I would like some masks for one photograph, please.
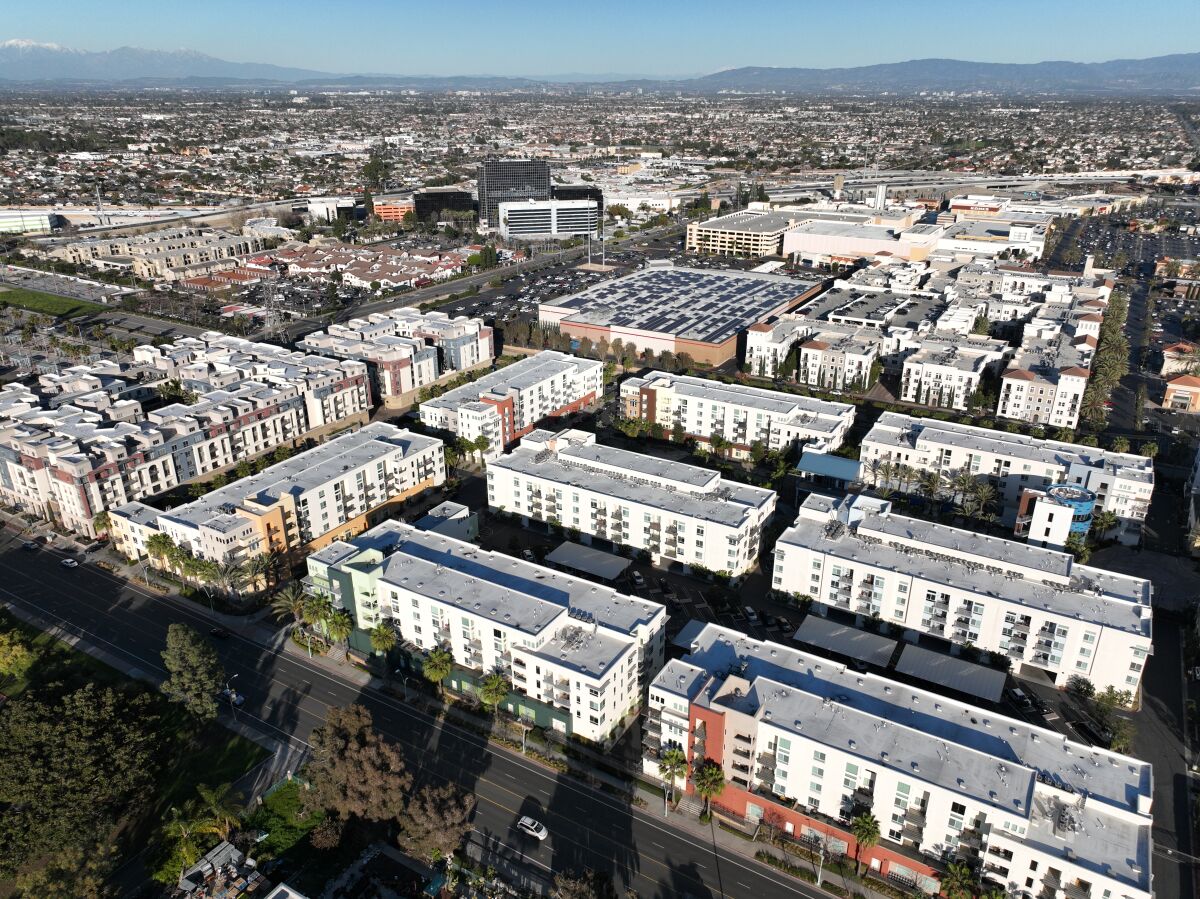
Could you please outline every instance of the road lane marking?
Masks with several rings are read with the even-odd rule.
[[[584,784],[560,779],[558,773],[545,770],[500,747],[489,744],[482,751],[493,759],[503,759],[524,769],[526,775],[554,782],[557,786],[579,793],[628,815],[642,824],[674,839],[686,841],[687,832],[664,827],[639,810],[626,803],[621,803]],[[301,656],[295,656],[264,642],[236,633],[235,637],[255,646],[266,656],[308,672],[352,691],[362,691],[364,686],[310,664]],[[424,712],[393,700],[376,689],[370,689],[370,700],[380,706],[428,725],[433,733],[443,733],[448,737],[473,738],[472,732],[452,723],[441,722]],[[183,615],[211,627],[214,620],[189,607],[186,600],[170,595],[151,593],[97,568],[89,568],[89,572],[156,602],[169,606]],[[717,851],[717,857],[739,868],[788,889],[794,889],[794,884],[780,879],[759,862],[749,866],[737,857]],[[35,574],[0,563],[0,569],[8,569],[24,579],[35,583],[40,576],[79,588],[79,584],[52,571]],[[258,721],[294,742],[307,746],[307,742],[284,731],[250,713],[239,713]],[[67,621],[56,613],[48,612],[39,605],[4,588],[0,588],[4,592],[15,597],[22,605],[31,605],[38,612]],[[406,738],[404,731],[389,733],[379,726],[380,732],[419,751],[423,748]],[[520,799],[524,797],[479,774],[476,779]],[[293,700],[292,704],[297,714],[311,717],[322,723],[321,718],[303,707],[300,702]],[[268,679],[288,690],[294,690],[296,685],[273,677]],[[587,834],[594,834],[616,845],[621,845],[600,831],[586,828]],[[668,870],[668,865],[639,853],[637,857]],[[307,694],[306,699],[326,708],[331,705]],[[451,777],[431,770],[435,776],[448,781]],[[418,762],[414,767],[418,770],[428,768]],[[479,796],[509,811],[516,811]],[[701,878],[695,878],[698,883],[707,886]],[[636,847],[623,847],[636,853]],[[254,670],[248,663],[242,663],[249,670]],[[137,613],[131,612],[125,617],[135,617]],[[104,610],[104,614],[111,616],[110,610]],[[453,766],[462,772],[463,766]],[[699,863],[694,863],[701,868],[707,867]]]

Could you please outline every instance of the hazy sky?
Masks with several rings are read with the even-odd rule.
[[[1048,60],[1102,61],[1200,50],[1200,2],[1193,0],[1049,0],[882,2],[875,0],[688,0],[486,0],[200,0],[4,0],[0,39],[23,38],[89,50],[104,50],[126,45],[156,49],[192,49],[233,61],[267,62],[342,73],[551,75],[571,73],[696,74],[745,65],[835,67],[933,57],[1009,62]]]

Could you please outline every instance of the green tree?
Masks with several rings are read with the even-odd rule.
[[[421,789],[407,805],[400,820],[399,843],[406,853],[432,864],[450,859],[472,829],[471,817],[476,803],[474,796],[449,783],[439,787],[427,786]]]
[[[376,822],[395,821],[403,813],[412,779],[406,770],[399,748],[384,739],[375,731],[370,711],[356,704],[346,708],[329,707],[324,725],[314,730],[310,739],[311,759],[306,772],[312,788],[303,797],[305,808],[312,810],[320,809],[345,821],[353,818]]]
[[[941,881],[941,892],[949,899],[969,899],[974,895],[975,879],[970,867],[966,863],[952,862],[947,865],[947,870]]]
[[[603,883],[601,878],[591,871],[587,871],[580,875],[556,874],[554,878],[554,889],[552,896],[556,899],[608,899],[611,893],[611,888],[605,889],[608,884]]]
[[[270,608],[275,618],[282,621],[289,619],[296,625],[303,625],[308,598],[299,582],[292,582],[282,589],[275,593],[270,602]]]
[[[230,840],[243,813],[243,795],[232,788],[232,784],[226,782],[214,788],[202,783],[196,786],[199,807],[205,819],[204,829],[224,840]]]
[[[484,677],[480,683],[479,696],[480,702],[488,709],[494,711],[510,692],[511,686],[508,680],[502,675],[498,673],[491,673]]]
[[[176,556],[177,548],[173,540],[169,535],[160,532],[152,535],[146,540],[146,548],[148,555],[152,558],[157,559],[163,567],[169,566]]]
[[[869,850],[878,844],[880,837],[880,826],[878,821],[871,813],[864,813],[853,818],[850,824],[850,830],[856,841],[855,853],[856,877],[861,874],[861,854],[864,849]]]
[[[345,642],[350,636],[354,629],[354,622],[350,613],[344,609],[336,609],[324,621],[325,632],[331,641],[335,643]]]
[[[688,766],[686,753],[677,746],[672,746],[661,753],[658,763],[659,776],[668,786],[673,800],[676,787],[676,781],[681,777],[686,776]]]
[[[226,677],[213,646],[189,625],[172,622],[167,631],[166,648],[161,654],[168,676],[160,688],[172,701],[182,704],[189,713],[202,720],[211,720],[217,716],[217,696]]]
[[[395,630],[389,623],[382,621],[369,631],[370,642],[373,649],[379,655],[386,655],[396,646],[397,638]]]
[[[1116,514],[1111,511],[1105,510],[1094,513],[1090,527],[1090,533],[1098,539],[1102,539],[1119,525],[1119,520]]]
[[[1113,452],[1120,453],[1128,453],[1130,448],[1130,442],[1126,437],[1117,435],[1110,440],[1110,447]]]
[[[69,845],[54,853],[41,865],[15,879],[21,899],[48,899],[52,897],[70,897],[74,899],[114,899],[117,895],[115,887],[109,885],[108,880],[116,865],[116,849],[112,845],[100,843],[93,846]]]
[[[1066,551],[1071,553],[1079,564],[1085,564],[1089,561],[1091,553],[1091,548],[1087,541],[1086,536],[1076,533],[1072,533],[1067,539],[1065,545]]]
[[[149,694],[121,692],[91,684],[61,696],[50,691],[28,692],[6,704],[0,735],[0,795],[5,799],[0,811],[0,877],[10,877],[28,862],[68,847],[94,842],[107,835],[119,819],[135,815],[154,797],[153,787],[162,759],[157,753],[163,742],[162,725]]]
[[[692,778],[695,791],[704,801],[704,815],[710,815],[712,800],[722,793],[725,785],[725,776],[721,765],[709,758],[705,758],[699,765],[693,767]]]
[[[1156,457],[1159,451],[1159,444],[1154,441],[1149,441],[1142,444],[1139,449],[1140,455],[1152,459]]]
[[[13,631],[0,632],[0,674],[6,678],[22,678],[35,661],[35,656],[26,642],[18,631]]]
[[[432,648],[422,662],[422,673],[425,678],[438,686],[439,692],[442,691],[443,681],[449,676],[453,669],[454,662],[452,654],[447,650],[440,647]]]
[[[109,513],[106,511],[102,511],[93,516],[92,525],[97,534],[102,534],[110,531],[111,522]]]

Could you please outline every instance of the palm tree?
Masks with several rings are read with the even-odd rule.
[[[981,480],[976,483],[972,493],[979,506],[979,514],[981,518],[991,519],[997,496],[996,488],[989,481]]]
[[[268,576],[271,582],[277,584],[287,566],[287,559],[284,553],[276,549],[271,549],[265,555]]]
[[[725,777],[724,772],[720,764],[706,757],[699,766],[694,766],[692,774],[693,784],[696,792],[704,801],[704,815],[711,815],[711,800],[720,795],[723,791],[725,784]]]
[[[169,535],[160,532],[154,534],[147,539],[146,544],[147,553],[161,564],[169,562],[172,558],[177,549],[173,540]]]
[[[111,523],[110,514],[106,511],[101,511],[94,516],[92,522],[93,527],[97,534],[105,533],[110,530]]]
[[[246,581],[252,590],[256,589],[261,578],[265,585],[269,568],[269,563],[265,554],[259,553],[247,559],[244,565],[244,572]]]
[[[210,820],[202,828],[215,834],[223,840],[229,840],[242,813],[241,801],[243,795],[233,790],[229,782],[214,788],[199,783],[196,788],[202,812]]]
[[[951,498],[957,505],[964,497],[970,493],[976,482],[975,476],[968,468],[964,467],[954,472],[950,479]]]
[[[326,633],[331,641],[338,643],[347,641],[354,629],[354,621],[350,613],[344,609],[339,609],[332,612],[323,622]]]
[[[296,625],[301,625],[304,621],[308,602],[308,598],[299,582],[292,582],[273,596],[270,605],[271,611],[278,620],[289,619]]]
[[[306,624],[310,627],[323,626],[333,612],[332,598],[325,593],[317,593],[306,597],[303,617]]]
[[[850,830],[856,841],[855,857],[856,869],[856,876],[860,875],[860,859],[863,848],[870,849],[878,844],[880,837],[880,826],[878,821],[871,813],[864,813],[855,817],[850,824]]]
[[[454,661],[452,654],[446,649],[439,647],[434,647],[426,656],[422,663],[422,672],[425,678],[438,686],[440,694],[443,688],[442,683],[445,678],[449,676],[453,669]]]
[[[944,485],[942,476],[940,472],[936,470],[926,470],[920,474],[917,490],[919,494],[930,500],[931,507],[941,494]]]
[[[495,672],[484,677],[480,684],[479,698],[483,705],[490,710],[494,711],[507,696],[510,691],[511,687],[507,679],[501,674]]]
[[[374,651],[380,655],[385,655],[396,647],[397,637],[395,630],[389,623],[381,621],[369,633],[370,642]]]
[[[236,595],[245,583],[247,577],[246,568],[240,563],[233,559],[231,555],[227,555],[225,559],[218,564],[214,572],[214,580],[218,588],[227,595]]]
[[[974,893],[975,879],[968,864],[952,862],[947,867],[946,874],[942,877],[941,884],[942,893],[950,899],[969,899]]]
[[[203,831],[202,814],[195,799],[181,805],[183,808],[171,806],[170,810],[171,816],[166,827],[167,836],[174,840],[181,865],[180,876],[199,859],[200,853],[196,838]]]
[[[687,757],[685,752],[677,746],[672,746],[662,752],[658,764],[660,778],[668,784],[672,800],[674,797],[676,779],[687,774]]]

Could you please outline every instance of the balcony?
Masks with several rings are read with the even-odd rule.
[[[735,748],[732,753],[734,757],[747,761],[751,760],[751,754],[749,750],[741,748]]]
[[[757,761],[761,770],[773,772],[776,769],[777,763],[776,755],[772,752],[763,752],[758,755]]]

